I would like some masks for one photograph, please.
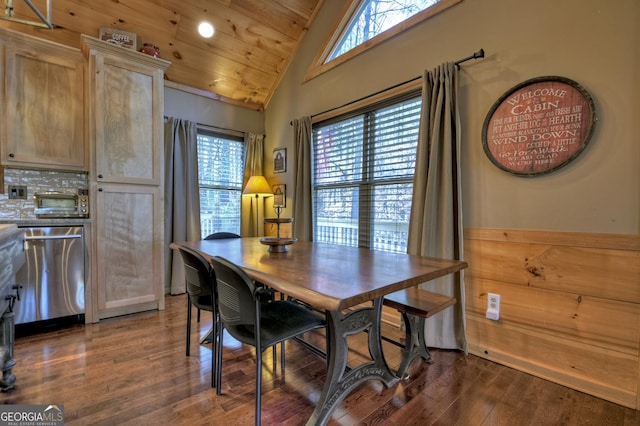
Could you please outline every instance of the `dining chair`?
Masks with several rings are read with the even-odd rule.
[[[241,236],[237,234],[231,232],[219,231],[221,232],[216,232],[208,235],[204,240],[217,240],[222,239],[241,238]],[[197,322],[200,322],[200,317],[201,313],[199,308],[197,311]],[[209,343],[209,336],[207,336],[203,339],[203,343]]]
[[[212,267],[207,260],[198,253],[186,247],[180,247],[179,251],[183,259],[185,275],[187,298],[187,316],[186,339],[186,356],[190,356],[190,351],[192,312],[192,306],[198,307],[198,313],[201,310],[212,312],[213,319],[211,332],[212,340],[211,386],[215,387],[216,368],[217,364],[216,351],[218,343],[218,332],[219,316],[217,312],[215,289],[215,274]]]
[[[227,239],[230,238],[240,238],[240,235],[233,233],[220,231],[222,232],[216,232],[211,234],[206,237],[205,236],[205,240]]]
[[[284,370],[284,342],[306,332],[326,326],[326,319],[297,303],[285,300],[273,300],[270,290],[252,281],[244,270],[226,259],[216,256],[211,261],[217,279],[218,311],[220,318],[219,330],[220,340],[218,348],[218,366],[222,363],[222,344],[225,330],[236,340],[256,348],[256,383],[255,424],[260,426],[261,412],[262,354],[265,349],[281,343],[282,370]],[[217,372],[216,394],[221,395],[222,372],[220,367]]]

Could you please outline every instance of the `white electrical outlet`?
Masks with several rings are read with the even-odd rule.
[[[488,293],[488,300],[487,305],[486,318],[494,320],[499,320],[500,316],[500,294]]]

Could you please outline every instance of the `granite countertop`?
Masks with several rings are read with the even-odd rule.
[[[0,219],[0,226],[3,226],[3,224],[13,224],[19,227],[33,227],[40,226],[44,227],[49,226],[80,226],[92,223],[92,219],[86,218],[72,218],[50,219],[37,219],[34,218],[30,219]]]
[[[0,224],[0,240],[6,237],[11,235],[16,232],[17,228],[16,224]]]

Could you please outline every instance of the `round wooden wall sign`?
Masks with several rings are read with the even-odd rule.
[[[592,134],[596,120],[594,103],[587,91],[574,81],[563,77],[547,76],[528,80],[519,84],[508,91],[493,105],[485,120],[482,133],[483,147],[486,154],[496,166],[508,172],[521,176],[533,176],[552,172],[569,163],[583,151]]]

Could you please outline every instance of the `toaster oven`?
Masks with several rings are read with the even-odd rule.
[[[88,195],[73,193],[52,191],[46,192],[35,193],[34,197],[35,209],[36,218],[85,218],[89,217],[89,202]]]

